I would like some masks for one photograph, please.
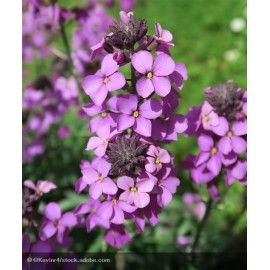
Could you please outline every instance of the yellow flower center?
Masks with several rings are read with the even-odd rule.
[[[136,110],[133,114],[133,115],[136,119],[139,115],[139,112],[137,111]]]
[[[155,160],[155,164],[160,164],[160,158],[156,158]]]
[[[105,77],[103,81],[104,83],[108,83],[109,82],[109,78],[107,77]]]
[[[98,180],[102,182],[103,180],[104,182],[104,179],[102,175],[99,175]]]
[[[104,117],[108,116],[107,115],[107,112],[102,112],[101,116]]]
[[[211,151],[212,156],[213,155],[217,153],[217,148],[215,147],[213,147]]]
[[[132,191],[130,192],[136,192],[137,190],[137,188],[136,187],[132,187],[130,190]]]
[[[233,135],[232,131],[229,131],[227,134],[228,137],[232,137]]]
[[[205,115],[204,117],[204,121],[207,122],[209,121],[209,119],[208,115]]]
[[[114,198],[112,201],[113,204],[117,204],[118,200],[117,198]]]
[[[153,73],[152,72],[148,72],[147,74],[147,78],[152,79],[153,75]]]
[[[103,145],[107,144],[109,140],[107,139],[109,138],[107,138],[103,140]]]

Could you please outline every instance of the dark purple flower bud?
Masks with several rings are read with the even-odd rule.
[[[109,174],[114,177],[125,176],[137,176],[141,173],[142,167],[144,167],[146,157],[146,153],[149,145],[145,143],[140,143],[138,135],[133,135],[128,139],[123,135],[117,137],[115,143],[109,143],[107,152],[108,158],[108,162],[112,164]]]
[[[126,49],[128,50],[133,48],[134,44],[146,35],[148,28],[146,24],[146,20],[144,19],[138,19],[133,16],[130,16],[127,24],[123,23],[122,21],[118,22],[114,22],[114,24],[109,27],[109,31],[113,34],[106,37],[106,42],[119,49]]]
[[[210,105],[214,108],[214,110],[218,115],[222,116],[226,116],[228,120],[233,120],[235,119],[235,115],[242,110],[242,97],[244,93],[244,91],[235,84],[231,82],[226,82],[219,85],[213,86],[205,90],[206,99]]]

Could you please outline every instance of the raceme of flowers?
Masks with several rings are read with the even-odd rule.
[[[76,191],[81,192],[87,187],[90,200],[78,206],[74,212],[79,216],[87,214],[86,222],[87,232],[92,231],[97,225],[107,229],[104,238],[107,243],[118,248],[131,240],[126,226],[125,221],[132,219],[142,233],[145,229],[146,219],[153,227],[159,222],[158,213],[170,202],[180,183],[171,153],[161,147],[160,141],[168,143],[177,140],[177,133],[183,133],[187,128],[187,120],[183,115],[175,114],[180,96],[178,92],[183,86],[183,80],[187,80],[187,73],[184,64],[174,62],[169,52],[173,35],[167,30],[161,28],[160,24],[156,23],[156,33],[151,37],[147,32],[146,20],[136,18],[132,12],[127,13],[123,11],[119,13],[122,21],[113,23],[109,28],[110,33],[102,39],[92,52],[95,57],[106,48],[107,53],[101,63],[101,68],[93,75],[88,75],[83,79],[82,86],[86,94],[91,98],[92,102],[84,106],[85,113],[91,117],[89,124],[91,133],[95,133],[89,140],[85,150],[94,151],[95,156],[92,161],[82,160],[81,165],[82,176],[76,184]],[[121,71],[121,67],[127,65],[131,68],[130,78],[126,78]]]
[[[214,200],[218,200],[220,196],[217,189],[218,176],[224,176],[227,187],[237,181],[246,186],[247,181],[247,92],[230,81],[218,85],[210,87],[205,90],[205,100],[200,108],[192,107],[187,115],[190,124],[186,132],[187,136],[196,135],[198,146],[200,151],[198,155],[189,155],[181,167],[188,169],[191,177],[196,184],[207,183],[208,190]]]

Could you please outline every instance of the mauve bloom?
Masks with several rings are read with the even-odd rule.
[[[180,185],[180,181],[177,177],[171,176],[170,177],[171,169],[166,168],[158,173],[158,175],[156,175],[157,179],[157,201],[160,206],[163,207],[169,203],[172,199],[172,194],[176,193],[177,187],[178,186]]]
[[[198,194],[189,193],[185,193],[183,196],[183,201],[187,206],[188,209],[200,220],[202,220],[204,216],[206,210],[206,206],[204,202],[202,200],[201,196]]]
[[[97,215],[104,220],[110,220],[111,223],[116,224],[123,224],[124,222],[124,214],[125,212],[130,213],[134,212],[137,208],[136,206],[133,206],[129,204],[125,201],[121,200],[120,199],[116,197],[112,197],[105,201],[100,204],[97,209],[96,212]]]
[[[58,204],[54,202],[52,202],[45,206],[44,211],[44,215],[45,219],[40,229],[39,235],[41,240],[46,240],[50,238],[57,233],[57,240],[59,243],[63,243],[64,238],[67,228],[74,226],[77,224],[77,219],[73,212],[67,212],[63,214],[62,215],[61,210]]]
[[[159,23],[155,23],[155,28],[156,34],[154,35],[154,39],[159,43],[161,44],[170,47],[175,45],[172,43],[171,42],[173,38],[172,33],[167,30],[163,29]]]
[[[246,135],[247,133],[247,124],[246,120],[242,121],[236,121],[232,123],[231,128],[230,128],[228,124],[224,127],[223,134],[221,134],[225,137],[223,137],[219,140],[218,145],[219,148],[222,153],[227,154],[233,151],[238,154],[246,151],[247,145],[246,140],[240,136]]]
[[[188,78],[188,76],[185,64],[181,63],[177,63],[176,62],[174,71],[173,73],[169,75],[170,80],[179,88],[180,91],[183,87],[183,80],[187,80]]]
[[[247,183],[247,161],[245,160],[239,160],[235,165],[233,168],[229,168],[226,170],[225,179],[226,185],[230,185],[237,181],[239,181],[241,184],[246,185]]]
[[[119,98],[117,102],[117,108],[122,114],[119,115],[117,123],[117,127],[118,131],[122,131],[127,129],[133,126],[134,131],[141,135],[148,137],[151,137],[152,125],[150,119],[154,119],[160,116],[162,112],[162,107],[159,101],[155,99],[150,99],[146,101],[139,106],[138,105],[138,97],[134,95],[126,95]]]
[[[44,94],[41,90],[37,90],[30,87],[27,87],[24,92],[23,97],[23,102],[22,100],[23,107],[27,109],[28,110],[32,110],[34,106],[38,106],[40,101],[41,101],[44,96]]]
[[[67,78],[69,79],[62,77],[58,77],[54,84],[54,88],[56,92],[60,92],[61,94],[62,99],[66,101],[69,101],[73,99],[78,97],[79,93],[77,83],[75,78],[73,77]]]
[[[148,193],[146,192],[151,192],[154,186],[154,182],[153,181],[149,179],[141,180],[135,184],[133,179],[129,177],[123,176],[119,178],[118,177],[117,185],[120,189],[125,190],[120,196],[119,199],[125,201],[129,204],[133,204],[139,208],[143,208],[148,205],[150,201],[150,197]]]
[[[186,236],[177,236],[176,241],[177,244],[181,246],[187,246],[192,244],[192,239],[190,237]]]
[[[92,103],[83,106],[83,110],[87,115],[92,116],[99,114],[101,114],[100,115],[94,118],[89,121],[89,125],[91,133],[92,133],[96,132],[98,128],[107,124],[111,126],[112,128],[117,126],[117,114],[113,112],[111,112],[109,106],[107,107],[105,103],[104,103],[99,106],[96,105]]]
[[[61,126],[60,128],[59,126],[57,133],[59,137],[60,138],[64,138],[62,139],[67,138],[70,136],[70,129],[66,126]]]
[[[119,68],[118,64],[116,62],[113,58],[113,54],[109,54],[104,57],[101,66],[101,70],[97,71],[95,75],[90,75],[84,78],[82,85],[87,95],[89,95],[93,101],[97,105],[101,105],[106,98],[108,93],[109,92],[121,89],[125,85],[126,81],[124,75],[119,72],[117,72]]]
[[[116,248],[120,248],[125,244],[131,241],[131,239],[125,228],[122,224],[119,225],[111,224],[110,228],[106,233],[104,237],[105,241],[111,245]]]
[[[119,5],[121,9],[122,10],[127,11],[131,10],[134,6],[135,4],[135,0],[121,0]]]
[[[89,232],[93,230],[96,226],[99,226],[109,229],[110,225],[108,220],[105,220],[96,215],[96,211],[98,207],[101,203],[99,199],[96,200],[90,197],[90,202],[85,202],[81,204],[74,210],[74,214],[79,216],[90,213],[87,218],[86,221],[87,232]]]
[[[212,137],[205,134],[201,134],[197,139],[198,145],[201,151],[196,158],[195,163],[196,167],[204,163],[206,163],[206,165],[207,169],[211,171],[214,175],[218,175],[221,170],[222,164],[222,154],[219,150],[218,147],[215,146],[214,141]]]
[[[146,98],[152,94],[155,90],[155,93],[164,98],[171,90],[171,86],[170,81],[165,76],[172,74],[175,68],[175,64],[171,57],[166,54],[159,54],[153,61],[153,57],[151,53],[147,51],[139,51],[133,55],[131,61],[133,66],[137,71],[143,75],[136,83],[136,87],[138,94],[144,98]]]
[[[203,127],[206,130],[212,130],[212,127],[215,127],[219,125],[219,118],[217,114],[214,111],[213,107],[206,101],[205,101],[202,106],[201,109],[201,114],[200,116]]]
[[[82,161],[81,170],[81,171],[83,175],[83,181],[90,185],[90,190],[89,195],[94,199],[98,199],[102,194],[102,193],[106,194],[110,194],[112,195],[116,193],[117,191],[117,187],[116,185],[111,178],[107,177],[111,167],[111,164],[106,161],[105,159],[100,158],[96,158],[92,161],[91,165],[90,163],[86,161]]]
[[[45,180],[39,180],[36,185],[30,180],[25,180],[23,185],[35,191],[35,194],[30,196],[29,198],[32,200],[36,200],[37,199],[45,193],[47,193],[56,188],[56,185],[53,183],[49,181]]]
[[[158,147],[153,146],[155,145],[150,145],[147,152],[148,157],[146,159],[146,163],[145,167],[148,172],[152,173],[157,171],[161,169],[163,164],[167,164],[170,163],[171,159],[170,155],[169,155],[168,151],[165,150]]]
[[[131,16],[134,16],[134,13],[132,12],[128,12],[128,13],[124,11],[120,11],[120,17],[122,22],[126,24],[127,24]]]
[[[95,149],[94,153],[98,156],[100,157],[104,155],[106,151],[109,142],[117,133],[117,131],[115,130],[111,132],[111,129],[109,125],[104,125],[106,126],[99,126],[101,127],[97,129],[96,134],[99,136],[94,136],[89,139],[86,150],[91,150]]]

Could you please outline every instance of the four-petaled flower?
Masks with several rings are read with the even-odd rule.
[[[90,185],[90,190],[89,195],[94,199],[98,199],[102,194],[102,193],[106,194],[110,194],[112,195],[116,193],[117,191],[117,187],[116,185],[111,178],[107,177],[111,167],[111,164],[106,161],[105,159],[101,158],[95,158],[90,165],[90,162],[84,161],[81,167],[81,171],[83,175],[82,180],[86,183]]]
[[[108,93],[109,92],[121,89],[126,83],[125,78],[120,72],[117,72],[119,68],[118,64],[116,62],[113,58],[113,54],[109,54],[104,57],[101,65],[101,69],[97,71],[95,75],[90,75],[84,78],[82,85],[87,95],[89,95],[93,101],[97,105],[101,105],[106,98]]]
[[[129,204],[133,204],[137,207],[139,208],[143,208],[148,205],[150,201],[150,197],[148,193],[149,192],[151,192],[154,186],[154,182],[150,179],[147,179],[141,180],[135,183],[133,179],[131,177],[123,176],[119,178],[118,179],[117,184],[120,189],[126,190],[120,195],[119,199],[125,201]]]
[[[154,92],[160,96],[164,97],[171,91],[171,86],[170,81],[165,77],[169,75],[174,71],[175,67],[175,63],[169,55],[162,53],[157,56],[154,61],[151,53],[147,51],[139,51],[133,55],[131,61],[133,66],[139,73],[143,75],[136,83],[136,87],[138,94],[144,98],[146,98]]]
[[[147,152],[148,157],[146,159],[146,163],[145,167],[148,172],[152,173],[158,171],[162,168],[162,164],[166,164],[170,163],[171,159],[170,155],[169,155],[168,151],[167,151],[158,147],[153,146],[155,145],[150,145]]]
[[[117,125],[118,131],[123,131],[133,126],[134,131],[141,135],[148,137],[151,137],[152,125],[150,119],[154,119],[160,116],[162,112],[162,107],[159,101],[153,98],[146,101],[138,107],[138,97],[134,95],[124,95],[126,96],[119,97],[117,101],[117,106],[118,110],[123,114],[119,115]]]

